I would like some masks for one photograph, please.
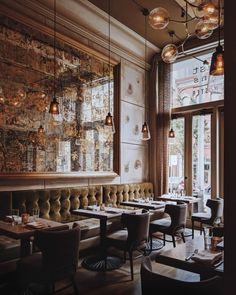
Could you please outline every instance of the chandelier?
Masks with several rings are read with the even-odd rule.
[[[208,38],[212,35],[214,30],[218,27],[220,31],[220,26],[222,22],[222,10],[220,7],[220,0],[216,4],[216,0],[184,0],[184,7],[181,7],[181,20],[172,19],[172,17],[166,9],[162,7],[155,8],[149,12],[148,19],[149,24],[153,29],[158,30],[162,30],[166,29],[168,33],[173,40],[163,48],[161,54],[162,60],[166,63],[173,63],[177,58],[181,54],[186,54],[184,48],[186,41],[195,36],[199,39],[203,40]],[[179,38],[175,32],[175,31],[167,29],[170,22],[183,24],[185,31],[185,35],[184,39]],[[144,9],[136,0],[132,0],[141,8]],[[175,37],[177,40],[175,45],[173,42]],[[194,30],[189,28],[191,24],[192,29],[194,24]]]

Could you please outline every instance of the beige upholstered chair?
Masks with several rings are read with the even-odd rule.
[[[106,245],[107,247],[111,246],[119,249],[124,251],[124,257],[126,260],[126,252],[130,253],[129,254],[131,273],[131,278],[133,281],[133,250],[143,250],[145,253],[146,245],[148,239],[149,227],[149,223],[150,219],[149,212],[143,209],[142,213],[131,214],[125,213],[122,214],[121,220],[125,228],[125,229],[117,231],[111,234],[106,236]]]
[[[70,278],[74,287],[75,294],[79,294],[78,293],[74,280],[74,276],[77,270],[79,254],[80,228],[77,224],[74,228],[70,229],[57,231],[45,230],[38,230],[35,234],[35,243],[42,252],[37,252],[20,260],[17,267],[17,281],[18,293],[21,294],[27,290],[32,290],[36,291],[43,289],[43,294],[52,294],[55,290],[55,283],[65,278]]]
[[[159,273],[153,272],[152,269],[151,261],[149,257],[144,257],[144,258],[141,264],[141,281],[142,295],[171,294],[176,294],[207,295],[211,294],[218,295],[223,295],[223,282],[221,277],[217,276],[212,277],[208,279],[193,282],[183,281],[173,278],[165,276]]]
[[[203,225],[205,224],[209,226],[213,227],[220,224],[222,216],[223,216],[223,199],[219,198],[215,199],[208,199],[206,205],[206,206],[210,208],[210,213],[198,212],[200,213],[193,213],[191,217],[192,225],[192,238],[194,238],[194,223],[196,222],[200,222],[200,233],[202,234],[203,229]]]
[[[175,236],[180,234],[182,238],[185,243],[184,232],[184,231],[186,223],[186,219],[187,205],[183,203],[181,204],[166,204],[164,212],[168,214],[170,217],[160,219],[151,221],[150,224],[150,248],[152,251],[152,237],[153,233],[158,232],[164,233],[163,234],[163,236],[164,246],[166,241],[166,235],[170,235],[172,238],[173,243],[174,247],[176,247]]]

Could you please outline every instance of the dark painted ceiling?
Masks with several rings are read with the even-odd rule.
[[[110,15],[134,31],[140,35],[145,38],[145,17],[142,12],[142,7],[146,8],[150,11],[157,7],[162,7],[168,10],[170,15],[170,19],[181,21],[185,20],[185,17],[181,17],[181,13],[182,11],[181,7],[176,0],[110,0]],[[178,38],[174,36],[173,43],[179,44],[178,43],[185,39],[186,33],[184,24],[171,21],[167,27],[163,30],[156,30],[152,28],[148,23],[147,28],[147,40],[148,40],[159,48],[163,48],[167,44],[172,42],[172,38],[169,36],[168,31],[174,30]],[[104,11],[108,13],[109,10],[108,7],[109,0],[90,0],[91,4],[92,3]],[[209,39],[203,40],[198,40],[200,39],[194,40],[201,44],[210,42],[216,39],[217,35],[216,29],[214,33]],[[189,31],[193,33],[196,22],[195,20],[189,23]],[[211,0],[214,2],[217,4],[217,0]],[[182,3],[185,3],[184,0],[182,0]],[[191,40],[187,42],[191,42]]]

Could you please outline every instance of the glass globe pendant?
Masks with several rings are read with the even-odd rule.
[[[171,63],[175,61],[178,55],[178,47],[177,49],[176,45],[172,44],[167,44],[163,49],[161,55],[162,58],[164,62],[169,63]]]
[[[149,24],[150,24],[152,28],[161,30],[165,28],[166,28],[169,23],[170,18],[169,14],[167,10],[161,7],[159,7],[152,10],[149,15]]]
[[[210,29],[208,23],[201,20],[202,21],[200,21],[196,24],[195,31],[196,36],[200,39],[206,39],[212,35],[213,31],[214,30]]]

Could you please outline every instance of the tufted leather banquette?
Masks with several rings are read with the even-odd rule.
[[[69,223],[69,227],[75,221],[79,223],[81,227],[81,235],[80,250],[90,248],[98,245],[100,241],[100,224],[99,220],[92,218],[84,219],[86,218],[73,215],[72,210],[85,207],[92,204],[96,201],[99,204],[105,203],[106,205],[111,204],[115,207],[119,207],[121,201],[131,200],[139,198],[144,198],[153,196],[153,185],[149,181],[144,183],[126,184],[78,187],[66,188],[51,189],[39,190],[17,191],[12,191],[12,199],[10,203],[13,208],[19,208],[20,213],[26,212],[30,213],[33,209],[38,208],[40,212],[40,217],[57,221]],[[118,229],[120,225],[120,221],[115,219],[108,223],[108,233]],[[155,219],[163,217],[163,210],[159,210],[155,214]],[[7,248],[4,242],[4,247],[0,247],[0,251]],[[18,240],[15,245],[19,247]]]

